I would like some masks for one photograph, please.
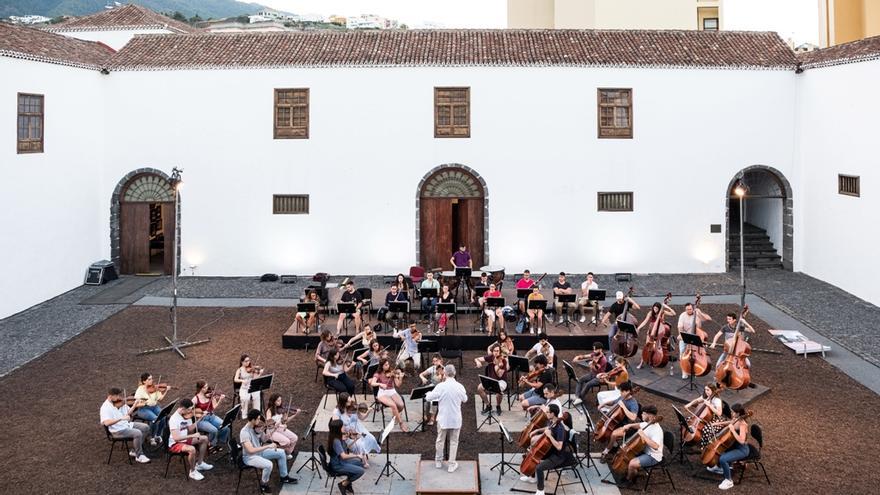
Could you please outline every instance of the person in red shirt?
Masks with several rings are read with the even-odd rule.
[[[487,330],[487,335],[493,335],[494,329],[494,324],[496,320],[498,321],[499,329],[504,330],[504,319],[501,307],[495,308],[486,307],[484,310],[488,323]],[[484,293],[484,299],[501,297],[501,293],[497,288],[495,283],[489,283],[489,290]]]
[[[530,274],[530,270],[527,269],[523,271],[523,277],[516,282],[516,289],[527,289],[532,287],[535,285],[535,281],[531,278]],[[521,314],[525,314],[525,298],[519,298],[518,301],[519,309]]]

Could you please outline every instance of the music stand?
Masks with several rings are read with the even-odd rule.
[[[701,348],[706,346],[705,344],[700,336],[698,335],[685,332],[680,332],[680,336],[685,345],[685,349],[689,345]],[[680,391],[687,387],[689,391],[693,391],[698,388],[695,384],[695,376],[693,367],[695,360],[693,349],[688,359],[691,371],[687,382],[684,386],[679,387],[677,391]]]
[[[512,440],[507,429],[499,419],[498,423],[500,435],[500,440],[501,460],[489,469],[492,470],[500,466],[498,485],[500,485],[501,479],[505,472],[505,468],[519,474],[521,474],[514,466],[513,464],[505,460],[505,454],[504,445],[505,441],[512,444]]]
[[[273,378],[273,374],[269,374],[252,379],[248,391],[249,393],[260,392],[260,403],[265,404],[262,391],[267,390],[272,387],[271,386]]]
[[[502,394],[499,381],[484,375],[478,375],[480,382],[488,397],[489,401],[488,415],[478,426],[477,430],[479,431],[482,426],[487,424],[490,425],[499,422],[494,416],[494,409],[491,407],[492,399],[496,394]]]
[[[582,463],[585,458],[587,461],[587,465],[584,469],[588,469],[592,463],[592,465],[596,471],[597,476],[601,476],[595,460],[594,461],[591,455],[591,444],[593,433],[595,429],[595,424],[586,407],[586,403],[584,401],[580,406],[583,414],[587,420],[587,430],[586,434],[587,442],[587,446],[584,454],[579,457],[578,461],[582,468],[584,467]]]
[[[337,302],[337,312],[340,318],[344,318],[343,324],[343,328],[347,336],[348,330],[348,323],[347,316],[342,315],[354,315],[357,310],[356,303],[352,302]]]
[[[410,307],[408,301],[389,301],[388,312],[391,313],[403,313],[404,317],[404,322],[408,325],[408,320]]]
[[[311,453],[310,458],[295,472],[298,474],[305,468],[307,467],[318,475],[319,479],[322,479],[319,468],[320,464],[319,460],[315,455],[315,429],[317,418],[314,418],[311,422],[304,436],[307,437],[311,436]]]
[[[682,464],[686,463],[691,464],[690,460],[687,458],[684,439],[684,432],[694,433],[693,428],[689,425],[685,416],[676,406],[672,406],[676,415],[679,425],[679,449],[677,454],[679,458],[679,463]]]
[[[381,480],[383,476],[392,477],[392,472],[400,476],[402,480],[406,479],[394,466],[390,459],[390,445],[389,440],[391,432],[396,424],[396,420],[393,416],[382,433],[380,444],[385,443],[386,462],[381,471],[379,477],[377,477],[375,484],[378,485],[379,480]]]
[[[519,386],[519,373],[522,372],[528,374],[529,370],[529,362],[528,358],[514,355],[509,355],[508,358],[509,369],[514,373],[513,380],[515,389],[514,392],[518,395],[520,391]],[[508,397],[508,408],[511,409],[511,402]]]
[[[433,298],[437,298],[439,293],[438,289],[434,288],[420,288],[420,293],[421,297]]]
[[[153,423],[157,423],[163,419],[171,415],[171,412],[174,408],[179,399],[178,397],[170,402],[160,410],[160,412],[157,416]]]
[[[556,324],[556,327],[560,326],[564,326],[570,328],[572,324],[570,317],[570,313],[566,307],[569,303],[575,302],[576,298],[576,294],[559,294],[556,296],[557,302],[562,304],[561,311],[565,313],[564,321]],[[562,317],[561,313],[559,316]]]
[[[425,339],[417,342],[418,351],[420,356],[420,369],[425,370],[425,361],[429,358],[431,354],[439,352],[439,340]]]
[[[590,302],[594,303],[593,307],[595,311],[593,319],[590,324],[594,326],[598,326],[599,318],[599,307],[600,303],[605,301],[606,297],[606,291],[598,289],[589,289],[588,292],[588,303]]]
[[[319,333],[320,326],[318,322],[317,311],[317,302],[298,302],[297,305],[297,313],[316,313],[315,324],[316,325],[315,329],[316,333]]]
[[[516,294],[518,299],[527,299],[529,295],[533,292],[531,287],[528,288],[517,288],[516,290]]]
[[[241,408],[241,404],[239,403],[232,407],[225,413],[223,421],[219,429],[221,430],[224,428],[231,427],[236,418],[237,418]]]
[[[479,325],[479,332],[485,332],[485,326],[484,321],[485,315],[483,311],[483,307],[479,303],[479,298],[482,298],[488,290],[489,286],[479,285],[474,287],[474,296],[477,303],[478,317],[477,321]]]
[[[439,302],[436,306],[436,313],[441,314],[449,314],[453,315],[454,320],[454,333],[457,332],[458,326],[458,319],[456,313],[457,310],[455,302]],[[449,319],[451,318],[447,318],[447,326]],[[435,320],[439,322],[439,318]]]
[[[578,377],[577,377],[573,367],[567,360],[563,360],[563,366],[567,374],[568,380],[568,399],[563,403],[563,407],[570,407],[572,400],[571,385],[573,381],[576,382],[578,381]]]
[[[469,267],[455,267],[455,277],[459,279],[459,283],[456,289],[456,300],[458,297],[458,289],[464,284],[465,289],[462,293],[462,302],[467,304],[467,295],[471,290],[469,286],[469,280],[472,274],[472,269]]]
[[[534,299],[527,301],[527,310],[540,310],[546,314],[547,299]],[[536,312],[536,317],[539,321],[538,325],[538,329],[545,329],[543,314],[541,318],[538,318]]]
[[[425,398],[426,394],[434,389],[436,385],[432,384],[427,385],[415,388],[411,391],[410,398],[413,401],[421,399],[422,403],[422,420],[408,433],[412,435],[421,427],[422,431],[426,431],[427,424],[425,411],[426,409],[426,400]]]

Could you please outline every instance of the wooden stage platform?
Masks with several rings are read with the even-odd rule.
[[[663,369],[646,367],[639,369],[632,368],[629,373],[633,384],[660,396],[683,403],[687,403],[702,393],[703,388],[706,384],[714,382],[714,373],[710,373],[703,377],[695,377],[694,382],[694,390],[688,389],[689,381],[681,378],[680,368],[677,362],[672,364],[673,373],[670,375],[668,366]],[[747,387],[741,390],[723,390],[720,396],[727,404],[741,403],[745,406],[772,389],[760,384],[755,384],[754,388]]]
[[[448,463],[444,462],[441,469],[436,468],[434,460],[421,460],[418,465],[416,476],[416,495],[476,495],[480,493],[480,475],[478,463],[474,461],[458,460],[458,469],[451,474],[447,470]]]

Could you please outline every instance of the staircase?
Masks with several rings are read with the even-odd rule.
[[[781,257],[770,240],[765,230],[745,222],[743,233],[745,267],[762,269],[767,268],[783,268]],[[740,263],[740,238],[738,224],[732,227],[737,229],[728,231],[729,241],[729,265],[731,269],[738,268]]]

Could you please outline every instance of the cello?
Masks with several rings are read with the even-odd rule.
[[[669,358],[668,348],[671,331],[671,327],[665,320],[665,307],[671,299],[672,294],[668,292],[658,312],[655,316],[655,320],[650,331],[646,337],[646,343],[642,355],[642,361],[656,368],[663,368],[668,364]]]
[[[523,448],[528,448],[530,444],[530,438],[533,431],[547,425],[547,417],[543,409],[538,408],[536,413],[522,431],[518,441],[518,445]]]
[[[628,358],[634,356],[638,350],[638,338],[628,332],[622,332],[618,331],[613,338],[613,352],[618,355],[623,356]],[[633,296],[634,288],[630,287],[626,296],[623,311],[617,318],[618,321],[624,321],[637,326],[638,322],[634,315],[629,313],[629,299]]]
[[[552,447],[552,443],[546,435],[541,435],[541,437],[530,451],[523,458],[520,468],[520,472],[526,476],[534,476],[537,466],[548,454]],[[566,418],[571,416],[566,410],[556,421],[566,421]]]
[[[717,396],[721,390],[720,388],[712,394],[715,394],[708,399],[706,399],[697,406],[696,410],[691,412],[685,405],[687,411],[691,413],[691,417],[687,419],[687,429],[682,429],[682,443],[686,444],[700,441],[702,437],[702,432],[703,426],[711,420],[713,416],[713,412],[708,406],[705,401]]]
[[[626,473],[630,461],[639,455],[645,450],[646,444],[643,438],[636,432],[623,444],[613,458],[611,465],[611,470],[616,474],[620,475]],[[638,431],[643,431],[653,424],[658,423],[662,421],[662,416],[656,416],[652,421]]]
[[[707,353],[705,349],[705,341],[708,340],[708,334],[701,328],[698,316],[698,308],[701,301],[701,295],[698,293],[693,305],[694,309],[693,323],[694,333],[704,342],[704,346],[686,345],[685,349],[680,358],[680,367],[683,374],[701,377],[706,375],[711,371],[712,365],[709,361]]]
[[[623,401],[621,400],[614,405],[608,413],[596,424],[596,428],[593,433],[593,441],[606,441],[610,439],[612,433],[626,418],[623,408]],[[640,390],[640,387],[634,386],[630,394],[634,394]]]
[[[725,342],[724,346],[725,358],[716,371],[715,376],[717,383],[734,390],[739,390],[748,386],[750,382],[750,370],[747,365],[746,361],[751,352],[751,346],[745,340],[742,334],[742,322],[745,315],[749,312],[748,305],[744,305],[742,310],[735,329],[733,337]]]
[[[749,410],[744,414],[734,420],[731,420],[727,426],[717,434],[714,440],[704,448],[701,454],[701,460],[702,464],[712,467],[717,466],[720,456],[732,446],[735,440],[733,433],[733,428],[740,420],[744,420],[753,415],[753,411]]]

